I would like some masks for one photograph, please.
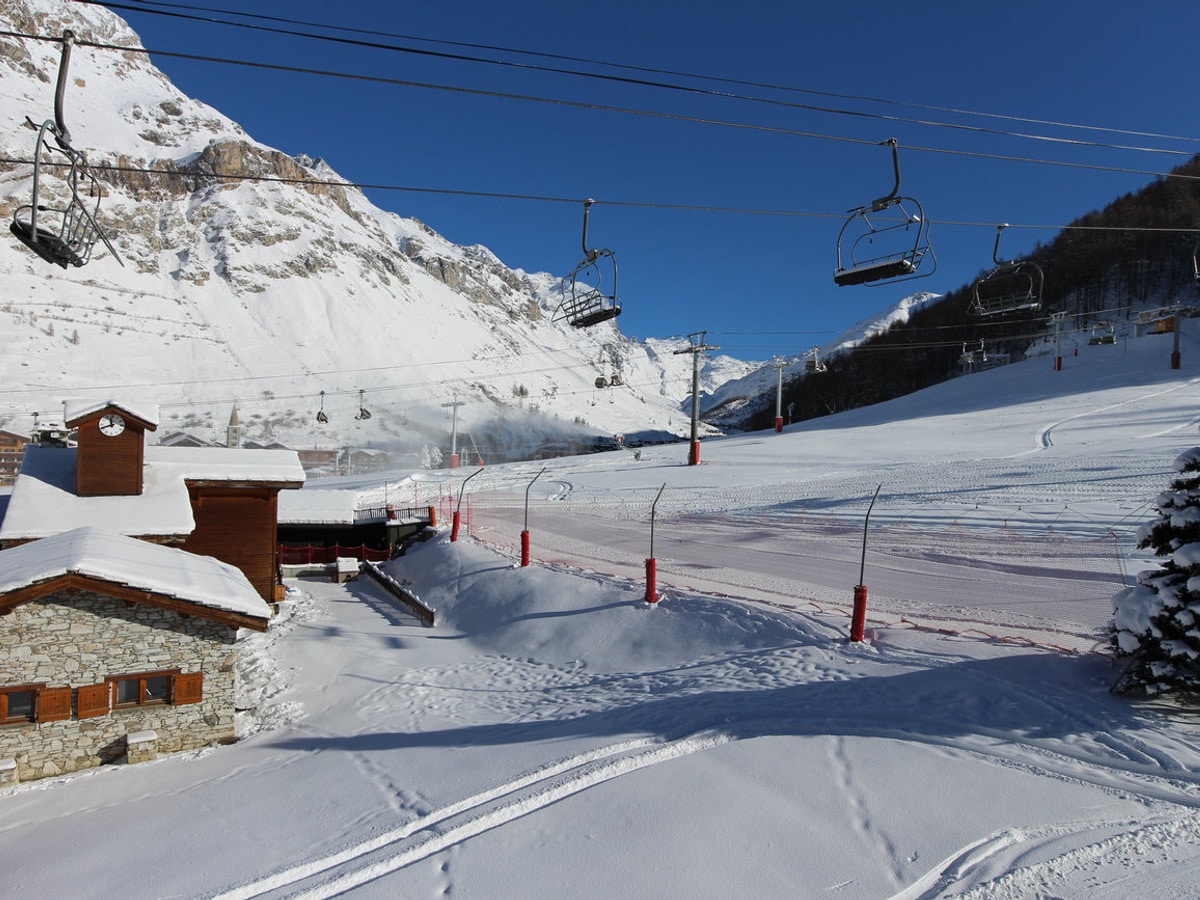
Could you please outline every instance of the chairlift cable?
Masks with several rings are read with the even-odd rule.
[[[193,15],[197,12],[218,13],[312,28],[490,51],[598,65],[609,68],[805,94],[886,104],[1075,129],[1200,143],[1200,139],[977,112],[953,108],[759,83],[748,81],[592,60],[569,56],[462,42],[440,40],[244,13],[237,11],[167,4],[157,5],[191,10],[193,14],[175,13],[106,1],[105,6],[157,15],[377,49],[630,84],[853,117],[866,118],[1026,139],[1111,149],[1190,156],[1190,151],[1124,145],[1019,132],[966,124],[945,122],[799,103],[765,97],[749,96],[625,76],[619,76],[472,56],[320,34]],[[99,0],[75,0],[83,3],[100,5]]]
[[[506,99],[662,119],[679,122],[726,127],[743,130],[863,145],[876,145],[876,140],[794,129],[590,102],[448,85],[378,76],[316,69],[202,55],[82,41],[77,45],[126,53],[136,53],[251,68],[346,79],[502,99]],[[1200,176],[1077,162],[926,146],[906,145],[907,150],[993,160],[1082,169],[1119,174],[1129,174],[1160,178],[1200,180]],[[0,36],[45,40],[49,38],[8,31],[0,31]]]

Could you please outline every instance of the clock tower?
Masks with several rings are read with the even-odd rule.
[[[67,403],[64,425],[77,430],[76,492],[78,496],[133,496],[142,494],[145,439],[145,432],[157,429],[154,419],[111,401],[101,402],[79,401]]]

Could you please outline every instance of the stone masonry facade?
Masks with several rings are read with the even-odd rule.
[[[163,703],[108,710],[108,714],[79,718],[76,692],[72,692],[71,717],[60,721],[0,724],[0,759],[15,759],[20,782],[110,763],[125,755],[127,734],[151,730],[156,733],[158,753],[180,751],[234,740],[234,666],[237,629],[230,625],[85,591],[63,591],[20,605],[0,619],[0,687],[43,683],[47,688],[80,687],[101,684],[109,678],[156,672],[203,673],[201,701],[179,705]]]

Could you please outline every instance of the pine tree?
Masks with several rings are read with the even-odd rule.
[[[1137,585],[1119,594],[1110,628],[1110,640],[1118,656],[1130,660],[1113,690],[1122,692],[1137,689],[1153,695],[1171,691],[1188,692],[1200,691],[1200,446],[1186,451],[1175,460],[1174,467],[1179,475],[1156,501],[1157,518],[1139,528],[1137,535],[1139,549],[1151,548],[1163,561],[1159,568],[1139,572]]]

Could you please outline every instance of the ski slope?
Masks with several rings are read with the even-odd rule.
[[[425,628],[365,578],[340,586],[319,578],[296,580],[278,622],[245,642],[246,736],[239,744],[17,786],[0,794],[0,892],[7,896],[248,897],[711,897],[976,898],[1193,896],[1200,871],[1200,720],[1188,709],[1111,696],[1116,669],[1104,652],[1052,648],[1075,612],[1021,612],[1037,586],[1069,581],[1092,618],[1124,578],[1106,559],[1132,570],[1146,564],[1130,543],[1181,450],[1196,444],[1198,343],[1184,335],[1182,370],[1169,370],[1170,335],[1081,350],[1056,374],[1044,358],[964,378],[888,404],[773,432],[704,441],[701,466],[685,466],[685,445],[486,468],[464,490],[471,528],[452,543],[446,528],[387,567],[439,613],[436,628]],[[966,554],[1010,532],[1041,553],[1023,572],[1001,572],[990,599]],[[863,515],[878,484],[863,578],[872,590],[866,642],[846,642],[851,589],[860,576]],[[947,579],[970,588],[971,618],[1012,623],[1039,639],[1017,642],[963,626],[961,608],[939,586]],[[455,500],[469,470],[395,477],[388,490]],[[654,539],[662,601],[643,602],[650,504],[661,487]],[[534,565],[516,565],[526,488]],[[1107,557],[1065,551],[1106,541],[1117,548]]]

